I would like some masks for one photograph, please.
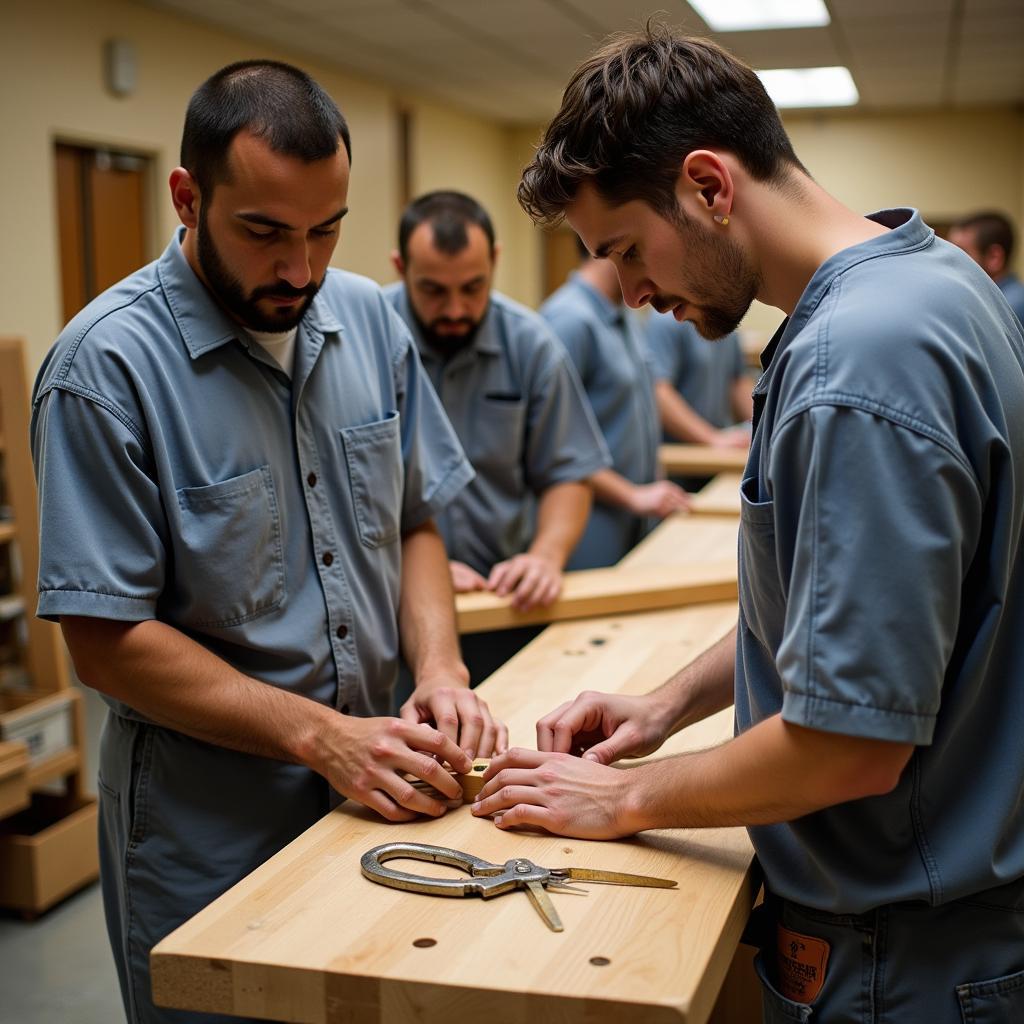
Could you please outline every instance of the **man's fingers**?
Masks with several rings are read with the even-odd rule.
[[[438,755],[460,773],[468,773],[472,766],[472,760],[452,740],[439,730],[426,725],[408,726],[403,732],[402,737],[408,746],[414,750]],[[410,770],[403,765],[403,770]]]
[[[552,758],[552,754],[520,747],[513,747],[498,757],[492,759],[483,777],[485,781],[489,781],[501,771],[508,768],[535,768]]]
[[[508,730],[504,722],[499,721],[497,724],[497,734],[494,745],[494,753],[497,755],[503,755],[508,749]]]
[[[447,805],[395,773],[390,773],[381,785],[385,792],[399,806],[417,814],[424,814],[434,817],[441,817],[447,810]],[[443,772],[450,780],[451,776],[447,772]],[[456,790],[460,789],[456,782]],[[440,785],[436,787],[440,792]]]
[[[537,749],[544,752],[559,750],[555,744],[555,728],[566,710],[573,704],[572,700],[563,703],[551,712],[539,719],[536,725]]]
[[[411,820],[416,817],[415,812],[399,806],[389,795],[379,789],[375,789],[358,798],[365,806],[375,811],[387,820],[393,822],[403,822]]]
[[[519,804],[497,815],[493,819],[495,825],[503,830],[518,828],[526,828],[541,829],[558,835],[558,829],[554,814],[549,808],[530,804]]]
[[[490,719],[486,707],[471,691],[461,691],[455,703],[459,727],[458,744],[470,759],[480,755],[480,743],[486,721]]]
[[[521,803],[545,805],[543,790],[531,785],[505,784],[501,785],[492,793],[485,795],[488,787],[482,790],[472,807],[472,813],[477,816],[483,817],[500,812]],[[520,771],[519,775],[529,775],[529,773]]]
[[[541,567],[534,565],[528,568],[521,577],[513,595],[513,607],[521,611],[527,611],[538,603],[538,599],[543,587],[545,577]]]

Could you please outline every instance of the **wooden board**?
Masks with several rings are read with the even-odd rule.
[[[393,827],[355,806],[343,805],[161,943],[152,953],[154,996],[161,1005],[283,1020],[356,1024],[449,1024],[453,1019],[501,1024],[618,1024],[630,1014],[647,1022],[705,1022],[728,969],[753,898],[750,843],[743,829],[665,830],[618,842],[586,842],[546,836],[504,834],[463,807],[438,820]],[[684,609],[560,624],[550,628],[484,684],[481,694],[508,723],[514,743],[533,746],[535,719],[584,687],[642,693],[653,687],[735,625],[734,602]],[[592,886],[588,898],[552,895],[566,926],[560,935],[547,930],[523,893],[513,893],[491,900],[448,900],[385,889],[362,878],[357,864],[363,851],[394,838],[453,846],[499,862],[520,855],[549,866],[575,864],[677,878],[678,891]],[[706,746],[731,735],[731,712],[724,712],[670,740],[672,750]],[[437,943],[425,949],[414,944],[425,938]]]
[[[677,513],[665,520],[618,563],[618,569],[652,568],[672,564],[699,563],[711,557],[732,559],[735,564],[738,541],[738,518],[692,516],[685,513]]]
[[[740,495],[741,473],[721,473],[691,497],[690,514],[695,515],[716,515],[739,516],[741,509]]]
[[[509,598],[486,592],[458,594],[456,602],[458,632],[463,634],[606,615],[651,610],[732,598],[737,595],[737,567],[735,557],[711,562],[703,561],[696,564],[665,564],[640,568],[618,567],[578,571],[565,574],[562,594],[553,604],[521,612],[513,609]]]
[[[745,449],[723,448],[705,445],[683,444],[662,444],[659,449],[659,463],[666,474],[674,476],[688,476],[713,475],[723,472],[742,472],[746,464],[748,453]]]

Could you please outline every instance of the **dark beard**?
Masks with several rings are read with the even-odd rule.
[[[709,301],[701,301],[695,296],[692,303],[702,311],[701,319],[692,321],[699,334],[707,340],[719,340],[736,331],[758,293],[762,283],[759,277],[747,264],[739,247],[722,234],[708,229],[702,224],[691,218],[680,207],[673,219],[680,236],[693,250],[695,240],[702,251],[702,261],[712,269],[719,282],[730,282],[735,286],[731,294],[717,294]]]
[[[301,289],[295,289],[282,280],[273,285],[259,287],[247,294],[242,284],[225,265],[214,244],[205,213],[205,209],[201,204],[197,234],[197,258],[208,288],[218,302],[236,319],[253,331],[275,333],[288,331],[297,326],[305,314],[323,282],[309,284]],[[303,294],[307,298],[298,306],[282,310],[275,314],[266,314],[257,307],[257,300],[267,296],[296,297]]]
[[[479,321],[475,322],[465,319],[454,322],[467,324],[468,329],[464,335],[451,335],[438,333],[435,326],[440,323],[453,323],[449,320],[435,320],[429,325],[419,318],[410,300],[409,308],[422,338],[426,345],[446,360],[450,359],[459,352],[471,346],[487,314]]]

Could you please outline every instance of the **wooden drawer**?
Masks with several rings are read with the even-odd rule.
[[[79,696],[74,690],[64,689],[55,693],[46,693],[30,690],[9,690],[0,692],[0,740],[9,741],[20,740],[27,746],[31,764],[33,768],[74,749],[74,702]]]
[[[35,915],[44,911],[60,900],[98,877],[97,803],[94,799],[35,793],[29,808],[0,823],[0,905]]]
[[[29,806],[29,758],[26,746],[23,742],[0,742],[0,819]]]

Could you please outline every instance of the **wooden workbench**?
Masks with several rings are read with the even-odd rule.
[[[724,472],[743,472],[749,451],[744,449],[692,444],[662,444],[659,448],[659,465],[665,473],[671,476],[696,476],[713,475]]]
[[[703,1024],[711,1012],[754,897],[752,850],[743,829],[664,830],[617,842],[588,842],[541,835],[503,833],[462,807],[441,819],[395,826],[350,803],[344,804],[158,945],[152,955],[154,996],[158,1004],[287,1021],[356,1024],[445,1024],[486,1019],[491,1024],[619,1024],[627,1015],[646,1024]],[[534,746],[536,719],[584,688],[646,693],[732,628],[737,617],[734,601],[553,625],[479,688],[494,712],[508,723],[513,744]],[[585,865],[675,878],[680,888],[672,891],[591,885],[588,898],[552,894],[566,931],[550,933],[522,892],[491,899],[448,900],[382,888],[361,877],[358,858],[369,848],[396,838],[452,846],[498,862],[522,855],[546,866]],[[691,546],[708,559],[735,551],[735,523],[679,516],[663,524],[627,561],[632,568],[683,558]],[[731,712],[727,711],[672,738],[665,752],[705,747],[732,735]]]

